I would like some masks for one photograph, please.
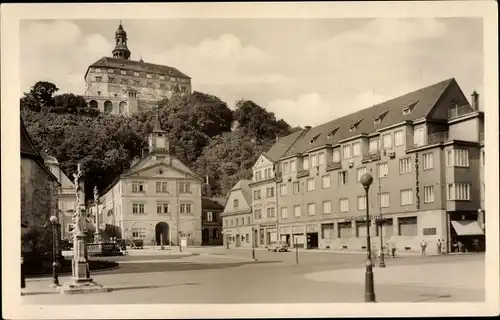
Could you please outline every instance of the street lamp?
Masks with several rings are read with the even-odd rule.
[[[385,262],[384,252],[383,235],[383,223],[382,210],[381,199],[382,201],[381,192],[381,178],[379,173],[378,176],[378,181],[379,193],[378,197],[379,201],[380,221],[380,237],[379,235],[380,241],[380,251],[381,249],[380,256],[379,268],[384,268],[386,267]]]
[[[252,259],[255,260],[256,260],[255,255],[255,229],[252,227],[252,255]]]
[[[57,241],[57,228],[56,230],[58,220],[57,216],[54,215],[50,217],[50,221],[52,225],[53,239],[53,250],[52,277],[52,282],[51,287],[58,287],[59,283],[57,271]]]
[[[373,265],[371,257],[370,227],[369,210],[369,188],[373,181],[373,177],[368,173],[366,173],[361,176],[360,182],[363,186],[365,190],[366,204],[366,211],[367,245],[367,256],[365,276],[365,302],[375,302],[374,282],[373,273]]]

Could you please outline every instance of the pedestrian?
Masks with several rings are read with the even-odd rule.
[[[425,240],[422,240],[421,243],[421,252],[422,256],[425,256],[426,254],[426,250],[427,244]]]
[[[392,258],[395,258],[396,247],[394,243],[395,242],[391,242],[391,250]]]
[[[458,247],[458,252],[462,253],[463,251],[463,243],[460,241],[459,240],[457,245]]]
[[[481,252],[480,251],[480,246],[479,241],[477,238],[473,240],[473,245],[474,249],[476,252],[477,253]]]
[[[444,255],[448,252],[445,251],[447,251],[447,247],[444,239],[441,239],[441,251],[442,255]]]
[[[458,252],[458,244],[456,240],[455,241],[453,245],[453,249],[454,247],[453,252]]]
[[[441,255],[442,253],[441,247],[442,245],[440,238],[439,240],[438,238],[437,242],[436,247],[437,245],[437,255]]]

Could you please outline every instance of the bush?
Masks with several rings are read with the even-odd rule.
[[[24,269],[25,275],[30,276],[35,276],[52,275],[52,261],[45,259],[36,262],[36,263],[32,261],[28,263],[24,262]],[[110,269],[120,266],[117,262],[113,261],[97,260],[88,260],[90,271]],[[57,271],[59,275],[64,274],[72,273],[72,260],[59,259],[59,265]]]

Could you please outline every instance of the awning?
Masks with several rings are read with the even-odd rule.
[[[458,235],[484,235],[484,230],[480,227],[478,222],[473,220],[462,220],[460,221],[451,221],[453,227]]]

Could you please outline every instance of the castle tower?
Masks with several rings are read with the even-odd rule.
[[[112,52],[114,58],[121,59],[129,60],[131,53],[127,46],[127,34],[123,28],[123,27],[120,20],[120,23],[116,32],[115,33],[115,38],[116,44],[114,49]]]
[[[150,153],[154,151],[164,153],[169,153],[169,145],[166,134],[167,132],[161,129],[161,123],[160,125],[158,110],[156,114],[155,122],[153,130],[149,136],[149,151]]]

